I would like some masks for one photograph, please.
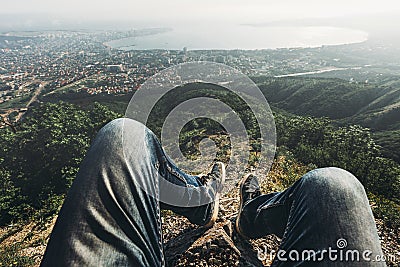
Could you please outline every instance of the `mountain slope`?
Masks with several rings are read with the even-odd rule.
[[[347,123],[354,123],[377,130],[393,130],[400,129],[400,87],[397,82],[390,84],[381,85],[357,84],[338,79],[320,78],[276,78],[256,77],[255,81],[263,92],[270,104],[284,110],[300,115],[311,115],[317,117],[327,117]]]

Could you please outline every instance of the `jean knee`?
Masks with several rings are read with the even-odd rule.
[[[104,126],[98,133],[97,138],[105,140],[109,139],[116,143],[123,143],[123,145],[134,145],[139,143],[143,143],[146,138],[153,133],[143,124],[137,121],[127,118],[119,118],[113,120]]]
[[[363,186],[357,178],[351,173],[343,169],[338,168],[334,167],[327,167],[314,170],[304,175],[302,179],[302,183],[313,190],[318,190],[321,194],[325,192],[329,191],[329,193],[336,192],[346,192],[352,194],[360,194],[365,195],[365,190]]]
[[[141,123],[137,121],[127,118],[118,118],[111,121],[104,126],[100,131],[100,132],[104,131],[109,132],[121,133],[124,129],[129,130],[143,129],[145,126]]]
[[[97,139],[99,137],[104,137],[115,136],[121,134],[125,123],[125,119],[123,118],[118,118],[109,122],[100,129],[97,135]]]

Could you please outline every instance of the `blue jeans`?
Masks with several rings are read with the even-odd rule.
[[[243,207],[241,229],[248,238],[259,238],[270,234],[274,234],[282,238],[279,250],[271,254],[276,256],[272,265],[273,266],[386,266],[374,220],[365,191],[362,185],[350,172],[337,168],[325,168],[314,170],[306,174],[289,188],[282,192],[258,196]],[[261,257],[270,256],[271,252],[263,251]]]
[[[160,209],[169,209],[188,218],[193,223],[204,224],[206,211],[211,208],[211,204],[194,207],[179,207],[161,203],[139,187],[136,181],[159,175],[172,183],[196,189],[201,185],[199,178],[182,172],[165,154],[155,135],[143,125],[135,121],[127,119],[118,119],[105,126],[98,134],[81,165],[80,169],[64,203],[50,238],[41,266],[164,266],[162,239]],[[317,170],[307,174],[290,188],[283,192],[260,196],[246,205],[242,214],[247,217],[242,230],[252,237],[259,237],[272,233],[283,236],[281,248],[287,251],[294,250],[314,249],[319,256],[329,246],[335,246],[338,239],[346,239],[349,249],[371,250],[373,256],[382,254],[372,214],[363,188],[357,180],[349,173],[339,169],[331,168]],[[274,265],[294,266],[301,261],[281,261],[276,258]],[[324,261],[326,266],[340,266],[341,262]],[[156,181],[151,189],[162,195],[163,188],[158,189]],[[375,263],[355,263],[361,266],[385,266]],[[125,141],[121,140],[123,130]],[[145,132],[145,138],[140,136]]]

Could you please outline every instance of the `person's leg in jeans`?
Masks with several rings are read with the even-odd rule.
[[[163,259],[159,195],[164,189],[159,190],[159,176],[172,183],[193,189],[191,196],[199,198],[198,188],[202,185],[202,181],[199,177],[187,175],[176,167],[165,154],[154,134],[143,125],[135,121],[127,119],[118,119],[106,125],[98,134],[81,165],[80,169],[62,208],[52,233],[41,266],[164,266]],[[197,207],[179,207],[163,204],[163,206],[187,217],[191,222],[201,225],[212,224],[218,207],[214,202]],[[212,187],[205,191],[211,193],[211,198],[216,196],[212,194]],[[187,201],[188,196],[178,196]]]
[[[377,256],[383,255],[375,223],[364,188],[354,176],[345,170],[334,168],[323,168],[309,172],[288,189],[283,192],[261,195],[256,177],[252,175],[245,177],[241,183],[241,194],[243,202],[236,223],[236,228],[241,235],[248,238],[259,238],[271,234],[275,234],[282,238],[280,248],[281,252],[277,253],[272,266],[385,266],[385,262],[378,262],[368,261],[369,257],[372,261]]]

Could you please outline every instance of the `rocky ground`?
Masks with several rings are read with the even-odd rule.
[[[238,190],[233,190],[223,195],[218,220],[212,228],[208,229],[191,224],[184,218],[169,212],[163,212],[163,234],[165,255],[167,266],[269,266],[274,259],[268,255],[272,251],[277,251],[280,241],[277,236],[270,236],[260,239],[248,241],[242,239],[235,231],[233,221],[237,214],[237,209],[239,202]],[[22,225],[15,225],[0,229],[1,252],[8,254],[0,256],[0,266],[38,266],[44,252],[48,238],[56,218],[54,217],[46,221],[34,222]],[[305,166],[280,158],[273,166],[267,177],[262,184],[263,193],[284,189],[313,166]],[[391,229],[386,227],[380,219],[376,221],[384,252],[387,257],[388,266],[400,266],[400,239],[398,235],[400,229]]]

